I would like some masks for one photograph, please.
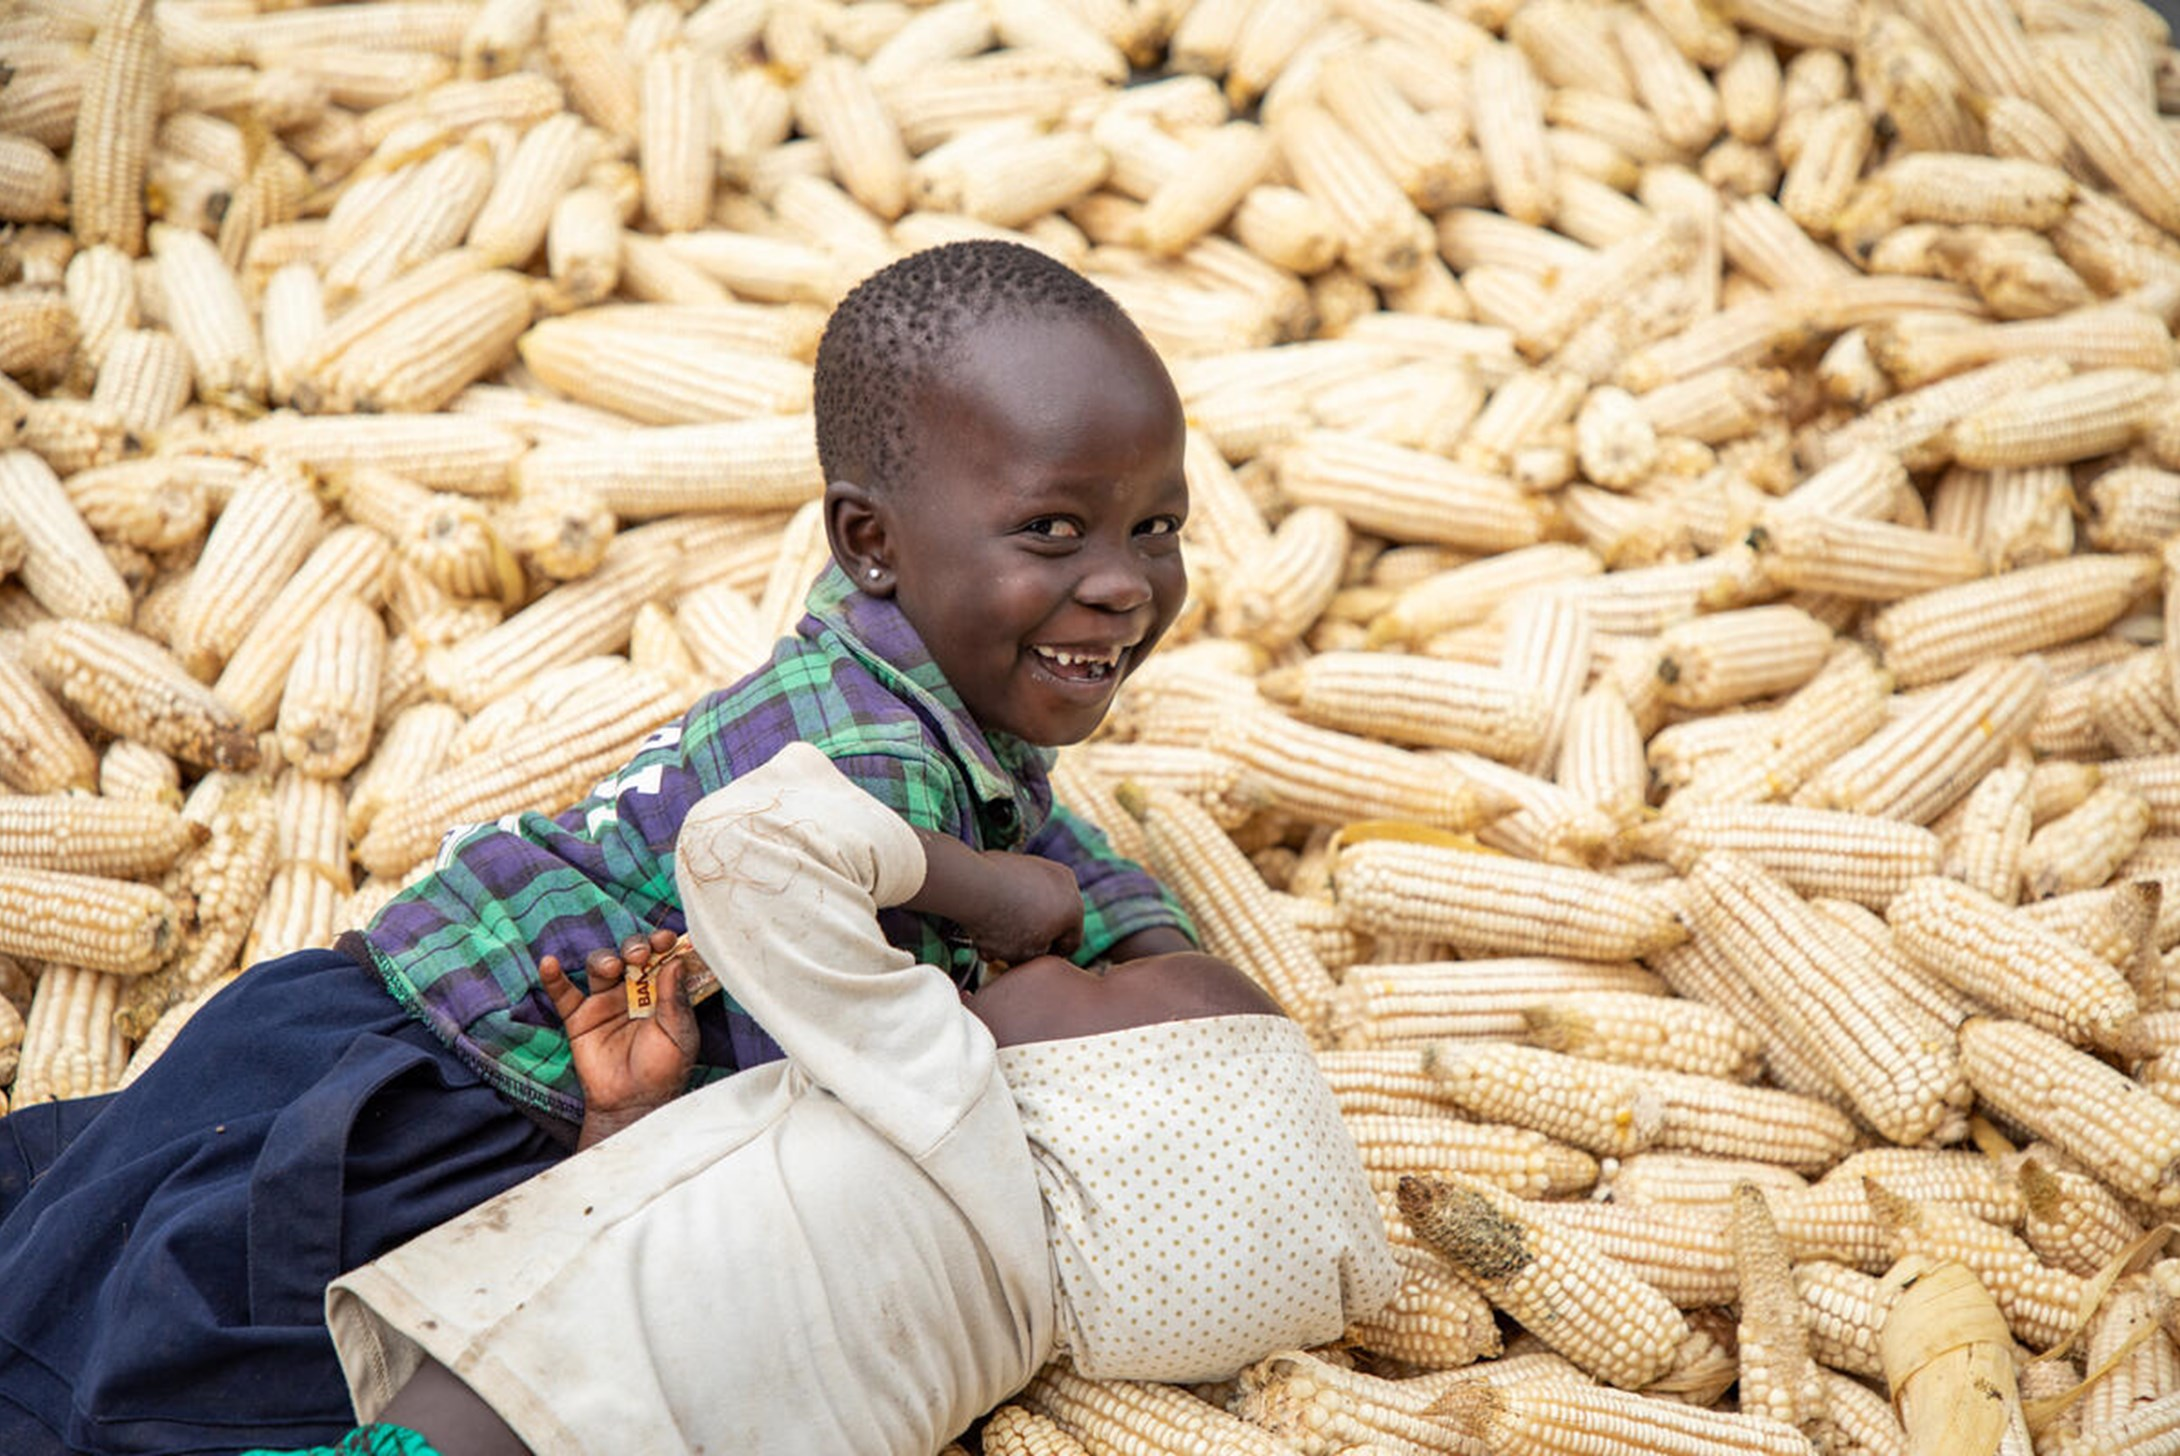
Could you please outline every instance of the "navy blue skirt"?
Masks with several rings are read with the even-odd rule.
[[[306,951],[255,966],[200,1011],[144,1076],[118,1095],[28,1107],[0,1120],[0,1454],[214,1453],[331,1443],[352,1425],[352,1412],[323,1316],[323,1288],[334,1276],[499,1193],[566,1156],[565,1144],[486,1086],[354,961],[333,951]]]

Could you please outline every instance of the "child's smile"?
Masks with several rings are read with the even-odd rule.
[[[865,590],[892,593],[970,712],[987,731],[1004,731],[1045,746],[1076,742],[1097,728],[1118,685],[1170,625],[1187,590],[1178,533],[1188,505],[1181,464],[1185,430],[1180,405],[1162,366],[1140,336],[1112,324],[1030,316],[994,321],[970,334],[943,381],[922,391],[917,448],[907,477],[872,493],[879,528],[849,567]]]

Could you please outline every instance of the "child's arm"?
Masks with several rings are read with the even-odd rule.
[[[923,887],[903,905],[906,909],[952,921],[961,928],[984,958],[1012,964],[1044,953],[1072,954],[1082,942],[1084,905],[1074,872],[1055,861],[1006,851],[977,851],[946,834],[917,829],[926,864]]]
[[[1045,825],[1023,846],[1026,852],[1066,866],[1075,877],[1084,907],[1083,941],[1076,961],[1108,960],[1118,962],[1147,956],[1197,950],[1193,926],[1181,906],[1152,875],[1133,861],[1115,852],[1101,830],[1057,803]]]

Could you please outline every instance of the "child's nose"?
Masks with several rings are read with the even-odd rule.
[[[1087,564],[1075,590],[1078,600],[1107,611],[1132,612],[1150,604],[1153,598],[1153,588],[1148,574],[1133,550],[1123,547],[1099,549]]]

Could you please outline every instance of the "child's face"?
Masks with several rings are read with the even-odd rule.
[[[979,725],[1049,747],[1079,741],[1100,724],[1118,686],[1171,624],[1185,597],[1186,579],[1178,533],[1189,506],[1182,466],[1185,427],[1178,398],[1162,365],[1142,339],[1119,327],[1073,320],[1028,318],[996,321],[973,332],[945,382],[925,392],[915,467],[876,503],[884,524],[882,580],[856,573],[865,590],[890,590]]]

